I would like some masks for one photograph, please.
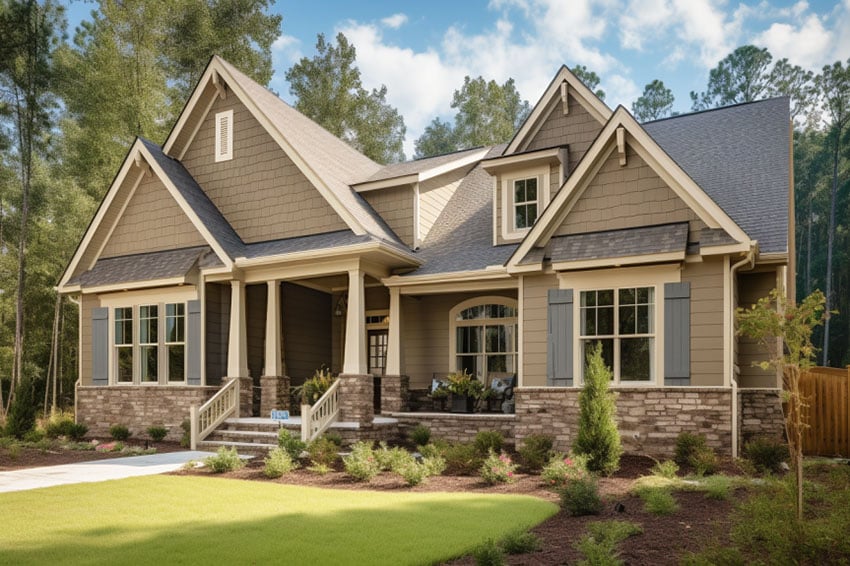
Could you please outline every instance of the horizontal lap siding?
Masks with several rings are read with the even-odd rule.
[[[555,275],[545,275],[541,276],[523,276],[523,310],[521,314],[523,318],[523,386],[545,386],[547,377],[547,350],[548,290],[558,288],[558,282]]]
[[[724,373],[723,362],[724,339],[723,335],[724,313],[723,290],[723,262],[719,260],[707,260],[701,263],[687,263],[682,274],[682,281],[691,283],[691,386],[722,386]]]
[[[737,363],[740,370],[739,384],[744,387],[779,387],[778,379],[775,370],[764,370],[752,364],[768,360],[770,354],[765,347],[752,338],[744,337],[738,337],[737,355],[738,355]],[[776,271],[770,271],[761,273],[749,274],[740,274],[738,278],[738,307],[749,308],[761,298],[768,296],[770,291],[776,287]]]
[[[82,295],[80,307],[81,324],[80,333],[80,350],[78,354],[81,366],[80,371],[80,375],[83,385],[92,385],[92,310],[100,306],[99,299],[93,295]]]

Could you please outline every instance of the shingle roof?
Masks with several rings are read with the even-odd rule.
[[[475,153],[485,150],[479,147],[438,156],[408,161],[400,163],[390,164],[385,166],[367,178],[360,180],[356,184],[383,180],[410,175],[423,172],[461,159]]]
[[[334,232],[255,243],[246,245],[245,250],[245,258],[252,258],[323,249],[375,241],[375,238],[369,235],[357,235],[348,230]]]
[[[788,206],[790,155],[789,142],[790,130],[789,99],[783,97],[690,114],[647,123],[642,126],[658,143],[725,212],[752,238],[758,240],[760,252],[788,252],[789,210]]]
[[[209,246],[200,246],[190,248],[99,259],[92,268],[69,281],[69,285],[79,284],[83,288],[134,282],[140,282],[179,277],[184,276],[200,262],[209,263],[208,257],[216,258]]]

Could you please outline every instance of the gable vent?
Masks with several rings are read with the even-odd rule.
[[[233,159],[233,110],[226,111],[217,113],[215,117],[216,130],[215,141],[215,161],[219,162]]]

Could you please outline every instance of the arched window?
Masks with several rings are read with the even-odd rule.
[[[517,304],[515,300],[503,297],[483,297],[462,302],[450,311],[450,326],[452,334],[452,344],[450,366],[456,370],[466,370],[486,384],[492,378],[515,374],[517,370]]]

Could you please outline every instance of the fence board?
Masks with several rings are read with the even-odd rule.
[[[850,367],[844,370],[833,368],[823,368],[817,367],[802,375],[800,381],[800,390],[807,407],[809,426],[803,433],[803,452],[807,455],[833,456],[850,457]]]

